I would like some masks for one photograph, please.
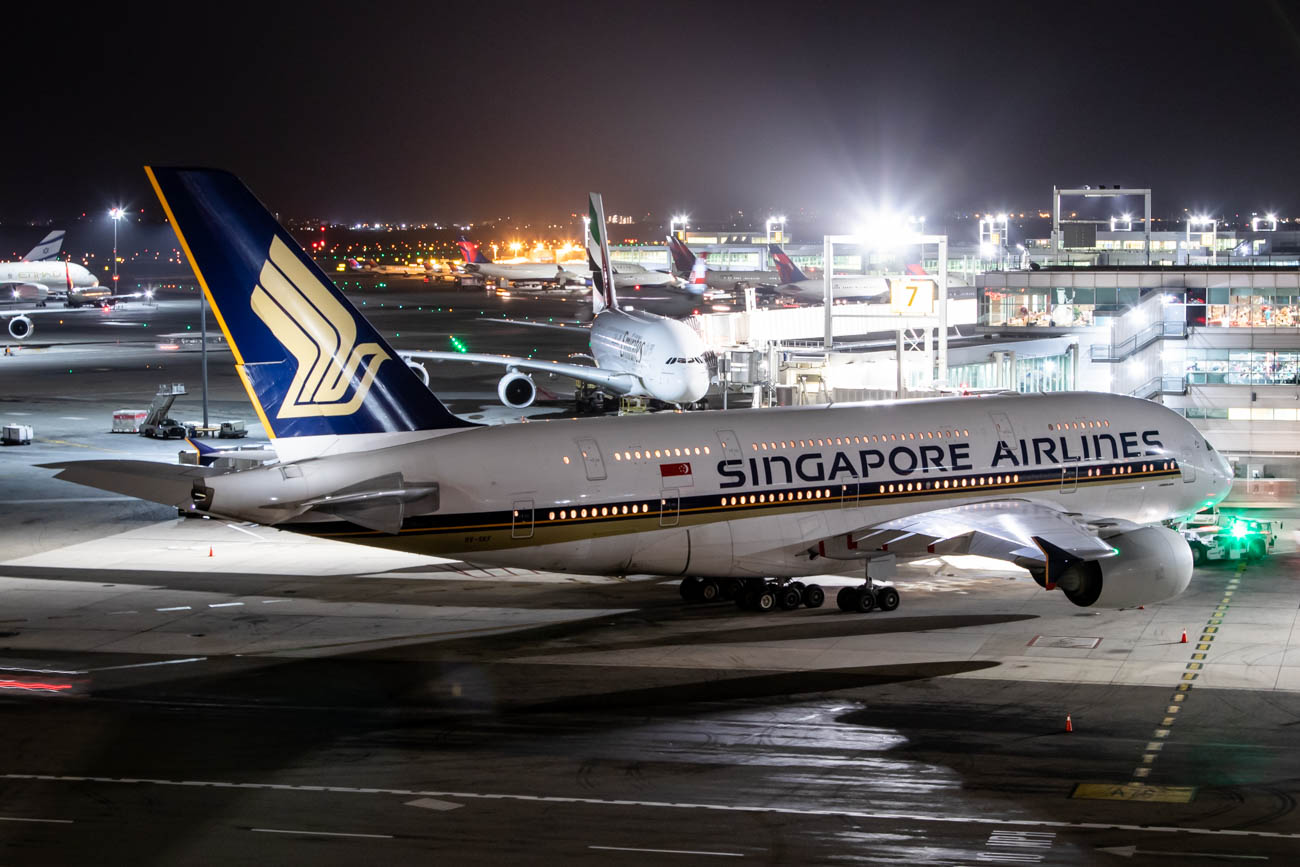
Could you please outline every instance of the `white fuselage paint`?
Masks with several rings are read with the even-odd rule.
[[[707,348],[699,334],[684,322],[641,311],[607,309],[596,315],[590,330],[590,347],[597,366],[603,370],[628,373],[640,380],[647,396],[669,403],[691,403],[704,397],[709,387],[709,374],[704,358]]]
[[[1154,402],[1098,393],[1068,393],[567,420],[471,429],[402,445],[300,463],[301,476],[283,479],[274,467],[212,478],[214,512],[353,542],[422,553],[454,556],[473,563],[594,574],[654,573],[723,576],[798,576],[836,571],[845,565],[807,556],[810,543],[890,520],[971,503],[1026,500],[1069,512],[1144,523],[1187,514],[1223,497],[1231,484],[1231,469],[1186,420]],[[269,508],[275,502],[299,502],[398,471],[409,484],[438,483],[439,507],[429,515],[410,517],[399,534],[364,531],[327,517]]]
[[[544,282],[549,283],[584,282],[591,279],[591,271],[585,263],[555,263],[468,263],[463,266],[466,272],[487,279],[517,282]],[[621,263],[614,266],[616,288],[632,288],[636,286],[659,286],[675,282],[675,278],[663,272],[649,270],[640,265]]]
[[[52,295],[65,294],[71,291],[98,287],[98,281],[83,265],[55,260],[32,262],[0,262],[0,292],[8,291],[13,300],[42,302]]]
[[[876,276],[835,276],[833,284],[833,300],[860,299],[866,297],[875,297],[888,296],[890,285],[887,278]],[[822,302],[825,296],[824,280],[820,279],[811,279],[780,285],[777,289],[778,294],[791,297],[796,300],[809,303]]]

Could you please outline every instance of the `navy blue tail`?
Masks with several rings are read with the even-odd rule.
[[[472,426],[451,414],[236,176],[205,168],[145,168],[233,351],[238,370],[270,436],[279,437],[405,432]]]

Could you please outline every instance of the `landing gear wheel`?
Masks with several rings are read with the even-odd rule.
[[[783,610],[793,610],[798,608],[801,604],[803,600],[803,595],[798,588],[792,586],[788,586],[779,590],[777,594],[777,604]]]
[[[812,584],[805,587],[803,591],[803,604],[809,608],[818,608],[822,606],[825,600],[825,592],[821,586],[816,584]]]
[[[1208,562],[1206,546],[1194,542],[1191,547],[1195,566],[1203,566]]]
[[[754,592],[754,610],[765,613],[771,611],[776,607],[777,601],[777,596],[776,589],[770,586],[768,586]]]
[[[718,582],[713,580],[705,580],[700,582],[697,592],[699,601],[707,603],[715,602],[720,600],[722,596],[722,591]]]
[[[685,578],[680,582],[679,589],[679,594],[684,601],[693,602],[701,600],[700,591],[700,582],[693,578]]]
[[[868,588],[855,588],[855,610],[861,613],[868,613],[876,608],[876,598],[873,592]]]
[[[856,610],[856,600],[857,588],[846,586],[840,589],[837,595],[837,604],[840,610],[846,612],[850,612]]]
[[[1265,557],[1267,549],[1263,539],[1255,538],[1249,544],[1247,554],[1248,560],[1255,561],[1261,560]]]
[[[757,597],[760,589],[747,587],[742,589],[735,598],[736,607],[743,610],[757,610]]]
[[[881,611],[887,612],[896,610],[900,603],[900,595],[894,587],[883,587],[875,590],[875,603]]]
[[[728,579],[721,582],[722,598],[727,601],[733,601],[740,595],[743,589],[742,583],[734,579]]]

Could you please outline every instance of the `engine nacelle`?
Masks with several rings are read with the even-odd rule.
[[[537,389],[530,376],[512,370],[500,380],[498,386],[498,395],[503,404],[512,408],[520,409],[530,406],[535,400]]]
[[[8,323],[8,331],[11,337],[17,340],[23,340],[30,336],[34,330],[34,324],[32,320],[24,315],[18,315],[11,318]]]
[[[1165,601],[1181,594],[1190,583],[1194,559],[1187,541],[1176,531],[1162,527],[1150,526],[1106,538],[1106,542],[1119,551],[1114,557],[1071,564],[1055,583],[1072,603],[1081,607],[1128,608]]]
[[[422,382],[428,388],[430,380],[428,371],[424,364],[407,358],[406,363],[411,370]]]

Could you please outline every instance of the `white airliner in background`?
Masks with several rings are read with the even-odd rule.
[[[388,264],[380,264],[362,259],[350,258],[345,261],[347,269],[352,272],[382,276],[429,276],[437,273],[442,269],[432,260],[404,265]]]
[[[503,365],[507,372],[498,385],[498,396],[504,404],[513,408],[525,408],[535,401],[537,389],[530,373],[561,375],[595,385],[615,396],[645,396],[665,403],[688,406],[704,399],[710,379],[706,358],[708,351],[701,337],[686,323],[649,312],[621,309],[614,288],[607,289],[610,271],[607,246],[603,234],[596,240],[590,227],[587,241],[590,261],[587,271],[595,276],[592,298],[594,317],[590,327],[590,346],[595,366],[572,364],[517,357],[444,351],[399,351],[404,360],[426,359]],[[598,214],[603,219],[603,205],[599,194],[592,194],[589,204],[593,220]]]
[[[467,273],[506,284],[519,283],[584,284],[593,278],[590,265],[575,262],[555,263],[520,262],[494,263],[482,250],[479,244],[461,238],[458,242],[464,258],[463,270]],[[679,281],[672,274],[651,270],[634,263],[619,263],[614,268],[614,287],[624,289],[646,286],[678,285]]]
[[[768,249],[776,264],[779,278],[776,290],[778,294],[803,303],[822,303],[825,296],[824,282],[822,278],[810,278],[798,268],[780,246],[773,244]],[[857,300],[868,299],[887,301],[890,293],[890,281],[887,277],[870,275],[844,275],[834,277],[833,291],[835,300]]]
[[[93,291],[100,288],[97,279],[82,265],[53,259],[60,251],[65,232],[59,229],[50,233],[18,262],[0,262],[0,298],[42,306],[52,297],[65,299],[70,307],[83,303],[94,303],[98,298]]]
[[[279,464],[236,471],[153,462],[100,460],[52,464],[62,479],[164,503],[182,510],[376,547],[456,557],[469,563],[616,576],[632,572],[687,576],[699,597],[716,597],[721,582],[744,582],[742,601],[755,609],[822,604],[824,591],[792,579],[866,565],[865,584],[841,589],[837,600],[844,610],[894,609],[899,592],[873,579],[892,558],[966,552],[1013,562],[1079,607],[1132,607],[1177,597],[1191,581],[1192,555],[1183,537],[1158,523],[1217,503],[1231,487],[1231,468],[1188,421],[1158,403],[1101,393],[1006,395],[864,404],[577,419],[480,427],[451,415],[236,177],[202,169],[150,169],[148,174],[227,338],[248,394],[274,441]]]
[[[709,268],[705,256],[693,253],[685,243],[676,236],[671,235],[666,239],[673,264],[673,271],[680,278],[688,280],[691,291],[701,294],[706,288],[724,291],[736,291],[750,286],[775,288],[781,281],[777,271],[732,270]]]

